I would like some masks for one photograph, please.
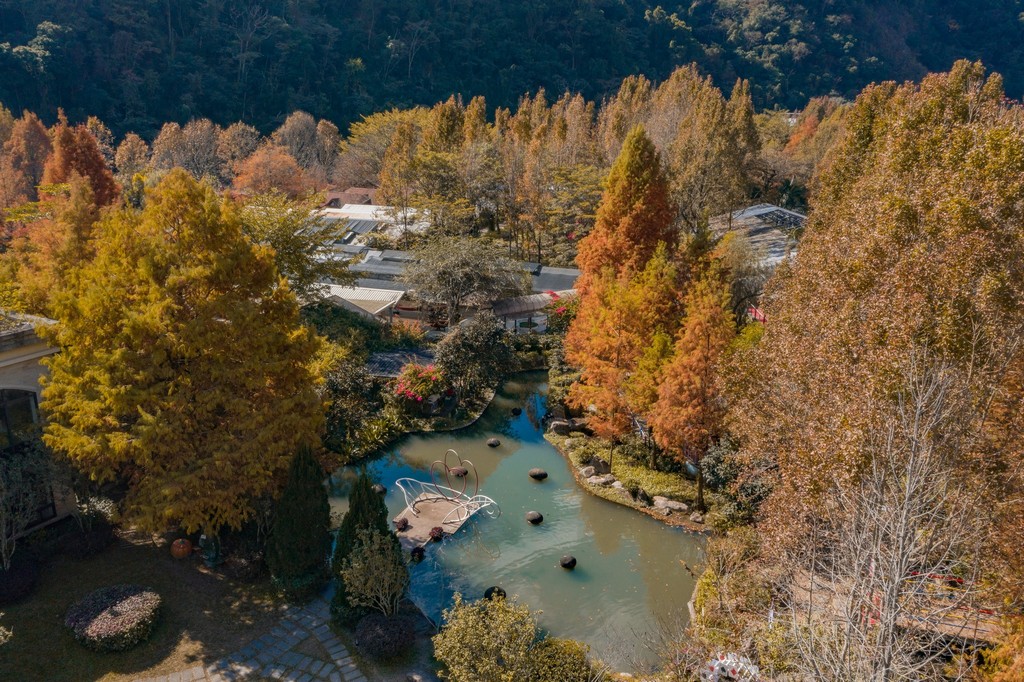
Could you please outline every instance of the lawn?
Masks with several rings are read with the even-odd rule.
[[[21,602],[3,607],[3,624],[14,630],[12,639],[0,649],[0,680],[38,681],[127,680],[170,673],[205,664],[234,651],[269,629],[276,620],[278,603],[267,579],[251,584],[237,583],[207,571],[196,558],[178,561],[171,557],[165,541],[156,546],[148,535],[125,535],[99,555],[78,561],[57,557],[45,567],[36,591]],[[163,598],[162,617],[150,640],[125,653],[97,653],[82,648],[62,626],[64,613],[72,603],[94,589],[116,583],[135,583],[154,588]]]

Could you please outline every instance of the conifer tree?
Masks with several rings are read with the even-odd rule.
[[[677,242],[677,234],[673,226],[674,210],[669,199],[668,184],[663,172],[660,156],[641,126],[637,126],[628,135],[618,157],[609,174],[593,230],[579,245],[577,262],[582,272],[577,285],[585,305],[588,288],[608,268],[616,275],[624,273],[630,274],[641,272],[660,242],[664,243],[672,253]]]
[[[661,244],[642,272],[631,278],[624,276],[615,277],[610,269],[605,271],[602,279],[595,281],[581,301],[577,315],[570,327],[565,340],[566,360],[582,370],[581,381],[573,385],[569,394],[569,403],[584,409],[595,408],[587,423],[600,435],[611,438],[623,435],[633,418],[642,416],[649,403],[641,386],[645,379],[635,374],[639,366],[648,374],[657,372],[654,355],[645,356],[661,334],[674,335],[681,315],[678,305],[678,272],[665,247]]]
[[[389,528],[387,508],[382,497],[374,490],[371,479],[365,471],[360,473],[349,494],[349,509],[344,517],[337,533],[330,567],[335,580],[335,593],[332,599],[331,610],[334,619],[344,624],[354,622],[363,614],[363,610],[350,604],[345,582],[341,575],[346,566],[346,561],[352,554],[359,542],[360,533],[367,531],[383,537],[389,537],[396,545],[399,541]]]
[[[26,178],[28,198],[33,201],[36,197],[36,187],[42,180],[44,166],[52,150],[52,144],[46,128],[35,114],[27,111],[21,117],[13,122],[10,135],[4,145],[4,153],[10,157],[12,167]]]
[[[989,401],[1014,405],[1013,384],[1001,381],[1006,369],[1019,362],[1024,335],[1024,246],[1020,227],[1024,220],[1024,130],[1021,105],[1006,99],[1000,76],[986,73],[982,65],[961,61],[949,73],[928,75],[920,84],[884,84],[867,88],[845,115],[843,137],[826,162],[797,260],[777,271],[767,291],[765,335],[758,345],[739,359],[748,378],[732,387],[731,422],[744,443],[740,454],[751,470],[776,472],[774,494],[762,511],[773,534],[770,547],[780,552],[805,535],[806,523],[820,515],[830,489],[851,490],[872,462],[868,438],[886,427],[882,420],[904,388],[905,364],[921,353],[959,377],[956,389],[976,397],[971,433],[979,433],[981,420],[996,417]],[[1024,481],[1019,466],[1019,440],[985,436],[950,462],[977,497],[969,513],[984,515],[1019,548]],[[1000,572],[999,588],[1014,587],[1013,601],[1024,595],[1023,570],[989,554],[982,559],[987,570]],[[993,537],[983,544],[987,554],[1005,542]]]
[[[686,300],[687,313],[674,348],[674,356],[663,369],[663,379],[658,388],[658,398],[652,409],[649,422],[656,442],[682,460],[692,462],[698,469],[696,506],[699,511],[705,511],[704,480],[699,461],[722,436],[725,411],[717,375],[717,367],[723,353],[735,335],[735,324],[731,310],[729,289],[717,267],[713,263],[691,287]]]
[[[65,189],[43,202],[37,219],[29,223],[12,241],[9,251],[0,257],[7,261],[16,276],[14,284],[27,312],[52,316],[51,304],[59,292],[69,287],[80,271],[95,255],[94,231],[98,213],[90,183],[73,170]]]
[[[86,178],[91,186],[96,205],[103,206],[111,204],[118,198],[120,191],[106,162],[96,139],[84,125],[71,127],[62,112],[58,122],[51,131],[53,152],[45,164],[42,179],[43,184],[60,184],[68,182],[74,173]]]
[[[172,524],[213,534],[225,526],[237,528],[253,513],[253,501],[276,488],[299,445],[315,443],[323,416],[309,366],[319,343],[300,322],[295,297],[278,275],[271,252],[246,240],[235,206],[181,170],[173,170],[148,194],[145,210],[109,213],[97,224],[97,256],[81,269],[69,291],[58,296],[53,308],[58,324],[39,331],[62,352],[47,359],[50,375],[44,388],[43,407],[48,415],[44,439],[49,447],[68,456],[77,467],[97,481],[122,480],[128,485],[124,514],[143,527],[160,531]]]
[[[287,481],[276,506],[274,521],[267,545],[266,560],[275,582],[283,588],[290,598],[301,601],[313,596],[326,579],[330,549],[330,509],[324,481],[324,471],[309,447],[301,447],[290,465]]]
[[[381,496],[373,490],[372,480],[365,472],[361,472],[352,487],[349,497],[349,509],[343,518],[339,528],[332,560],[332,569],[336,573],[340,570],[345,559],[351,552],[357,541],[358,531],[362,529],[369,529],[384,534],[389,532],[387,508]]]

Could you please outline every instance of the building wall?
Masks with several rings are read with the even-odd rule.
[[[0,339],[0,389],[16,389],[35,392],[38,404],[41,400],[41,387],[38,380],[48,372],[41,363],[42,359],[57,352],[55,348],[49,346],[36,337],[31,329],[4,333]],[[53,489],[56,517],[31,528],[30,532],[60,520],[71,514],[75,509],[75,497],[69,490]]]

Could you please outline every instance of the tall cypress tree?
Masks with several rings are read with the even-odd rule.
[[[301,600],[311,597],[324,582],[330,546],[330,509],[324,482],[325,475],[323,469],[308,447],[301,447],[292,461],[286,485],[277,506],[273,527],[268,541],[266,560],[274,579],[292,599]]]
[[[396,537],[390,533],[388,523],[388,512],[382,497],[374,491],[372,481],[366,473],[362,472],[354,484],[349,496],[349,509],[344,518],[338,531],[332,561],[332,572],[335,582],[336,588],[331,607],[335,619],[344,622],[352,622],[362,613],[349,604],[344,582],[339,575],[345,561],[357,545],[358,532],[363,529],[368,529],[386,536]]]

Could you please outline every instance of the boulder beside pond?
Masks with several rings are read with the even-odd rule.
[[[653,496],[653,506],[657,509],[666,509],[671,511],[683,513],[687,512],[689,508],[687,504],[661,496]]]
[[[585,466],[580,468],[579,472],[581,476],[585,478],[589,478],[596,475],[596,472],[593,466]]]

